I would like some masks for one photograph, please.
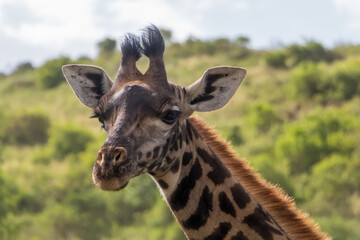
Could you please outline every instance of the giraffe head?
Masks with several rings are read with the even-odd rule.
[[[158,29],[154,25],[145,29],[141,38],[129,33],[121,44],[122,56],[121,64],[114,83],[101,68],[87,65],[69,65],[63,66],[63,73],[74,92],[81,102],[95,111],[93,117],[98,118],[107,133],[107,138],[97,155],[93,170],[93,181],[100,188],[104,190],[118,190],[124,188],[132,177],[145,173],[154,174],[158,171],[166,172],[172,163],[169,153],[169,149],[174,150],[173,144],[179,134],[179,126],[195,111],[210,111],[220,108],[226,104],[233,95],[242,81],[246,73],[246,69],[231,67],[216,67],[207,70],[199,80],[187,87],[181,87],[168,83],[163,59],[164,47],[164,41]],[[150,59],[149,69],[143,74],[136,68],[136,62],[143,54]]]

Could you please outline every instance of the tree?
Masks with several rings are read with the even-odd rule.
[[[107,38],[102,41],[101,41],[97,44],[100,54],[113,54],[115,52],[116,48],[116,40],[108,38]]]
[[[163,37],[166,45],[170,45],[172,42],[172,31],[167,29],[160,29],[161,34]]]
[[[303,46],[296,44],[294,44],[286,48],[289,57],[292,59],[293,65],[296,65],[303,61],[320,62],[320,61],[331,62],[340,57],[332,51],[325,48],[319,43],[315,41],[311,40],[306,42]]]
[[[30,70],[33,70],[34,68],[31,63],[32,62],[23,62],[25,63],[20,63],[12,73],[12,74],[23,73]]]
[[[236,38],[235,42],[238,46],[243,47],[248,47],[249,43],[250,43],[250,39],[248,37],[242,36],[240,36]]]

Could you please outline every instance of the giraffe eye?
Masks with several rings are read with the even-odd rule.
[[[175,123],[175,122],[179,116],[181,112],[176,110],[169,110],[164,113],[164,114],[161,118],[161,120],[165,123],[170,125],[171,124]]]
[[[105,125],[104,120],[100,117],[99,116],[98,120],[101,124],[101,128],[105,129]]]

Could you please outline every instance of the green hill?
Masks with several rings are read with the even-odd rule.
[[[170,43],[165,52],[165,60],[169,81],[185,86],[198,79],[207,68],[222,65],[247,67],[248,74],[242,85],[228,105],[220,110],[199,115],[218,130],[221,136],[231,142],[238,155],[247,158],[256,169],[268,180],[279,185],[294,198],[299,208],[311,215],[319,225],[335,239],[357,239],[360,235],[360,177],[360,46],[339,46],[333,49],[327,49],[317,42],[310,41],[300,45],[296,44],[271,51],[254,50],[247,47],[248,39],[240,38],[235,40],[219,39],[205,41],[190,39],[183,43]],[[91,110],[84,107],[77,99],[61,74],[61,66],[70,62],[102,66],[114,79],[122,55],[112,47],[105,46],[114,42],[108,40],[99,45],[100,53],[96,59],[82,58],[75,60],[64,57],[50,60],[38,68],[33,68],[30,63],[22,64],[10,75],[0,74],[0,239],[36,240],[41,239],[90,239],[172,240],[185,238],[150,178],[144,175],[133,180],[125,190],[115,193],[101,192],[92,185],[91,172],[96,154],[106,137],[97,121],[89,118]],[[145,70],[148,63],[145,58],[139,62],[139,69]]]

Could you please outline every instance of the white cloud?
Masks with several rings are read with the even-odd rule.
[[[221,16],[229,10],[243,11],[247,6],[246,0],[142,0],[0,0],[0,36],[2,36],[2,43],[4,47],[0,50],[0,64],[6,66],[14,66],[19,62],[26,60],[39,64],[45,60],[63,54],[73,57],[83,55],[94,56],[96,52],[96,42],[107,37],[119,39],[123,34],[141,29],[152,23],[161,28],[166,28],[172,31],[175,40],[182,41],[186,39],[191,35],[203,38],[216,35],[218,26],[214,27],[213,23],[221,22]],[[30,51],[22,51],[18,49],[25,49]],[[0,65],[0,71],[5,68]]]
[[[133,30],[142,28],[150,23],[163,27],[169,28],[174,31],[175,35],[179,38],[197,33],[203,35],[203,31],[200,25],[201,21],[201,15],[190,14],[194,11],[191,10],[184,11],[184,8],[187,4],[185,0],[181,5],[175,2],[171,3],[165,0],[152,0],[154,1],[140,0],[135,1],[129,0],[125,0],[121,1],[113,1],[105,3],[107,11],[113,13],[115,17],[113,20],[117,22],[118,25],[126,25],[132,28],[127,31],[135,31]]]
[[[358,0],[333,0],[333,3],[340,13],[347,15],[349,19],[348,26],[346,26],[350,29],[355,30],[360,30],[360,1]]]
[[[6,24],[6,18],[1,25],[2,30],[6,35],[30,44],[41,45],[50,45],[56,47],[62,47],[69,41],[87,39],[96,37],[104,34],[101,30],[95,27],[92,12],[92,1],[84,0],[63,0],[59,1],[39,0],[33,0],[29,1],[23,0],[15,0],[17,4],[24,5],[37,21],[31,22],[24,21],[17,25]],[[2,4],[2,11],[6,11],[6,2]]]
[[[0,0],[0,20],[0,29],[5,35],[25,42],[29,44],[46,45],[60,48],[70,41],[82,41],[97,40],[108,35],[113,35],[118,36],[122,33],[142,28],[150,23],[173,30],[176,39],[181,40],[186,39],[189,35],[193,35],[202,37],[209,36],[212,29],[208,26],[206,17],[204,12],[213,9],[219,10],[225,7],[229,7],[241,10],[245,9],[247,5],[246,1],[228,0],[199,0],[195,1],[191,0],[176,1],[170,0],[110,0],[106,1],[98,0],[63,0],[59,1],[55,0]],[[22,6],[22,10],[26,9],[28,15],[31,15],[37,21],[28,21],[24,20],[18,24],[9,24],[10,19],[6,19],[6,15],[2,13],[7,11],[10,3],[14,6]],[[21,15],[16,17],[20,19]],[[102,11],[97,8],[101,7]]]
[[[119,1],[110,1],[104,2],[106,11],[110,13],[113,17],[112,21],[115,21],[117,26],[122,26],[127,31],[134,31],[134,29],[140,29],[149,24],[152,23],[161,27],[168,28],[172,30],[176,39],[181,41],[186,39],[189,35],[193,35],[201,37],[209,36],[214,30],[207,24],[209,15],[205,12],[213,9],[220,11],[225,7],[229,6],[236,9],[241,10],[245,9],[247,7],[247,3],[243,1],[233,0],[196,0],[198,1],[188,0],[177,1],[169,0],[154,0],[150,1],[146,0],[121,0]]]

